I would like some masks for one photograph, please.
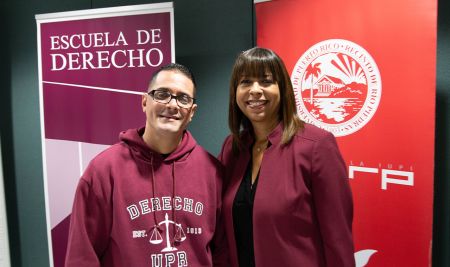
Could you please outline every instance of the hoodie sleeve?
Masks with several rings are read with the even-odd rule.
[[[224,169],[221,163],[219,168],[218,168],[216,180],[216,194],[217,198],[216,205],[216,227],[212,242],[211,243],[212,254],[213,262],[213,266],[218,267],[226,267],[230,266],[230,261],[227,238],[225,230],[225,223],[222,214],[222,189]]]
[[[100,266],[100,261],[109,243],[112,220],[111,214],[104,201],[96,194],[92,185],[81,177],[76,191],[74,203],[72,211],[69,232],[69,238],[65,264],[66,267],[92,266],[90,267]]]
[[[353,237],[352,232],[353,206],[352,193],[348,179],[348,175],[345,163],[342,157],[335,139],[331,133],[326,133],[328,134],[316,142],[313,152],[312,165],[312,186],[315,209],[316,209],[320,230],[322,236],[327,266],[332,267],[348,267],[355,266]]]

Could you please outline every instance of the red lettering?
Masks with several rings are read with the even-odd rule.
[[[371,80],[372,85],[373,84],[377,84],[376,80],[376,76],[374,75],[372,75],[370,76]]]

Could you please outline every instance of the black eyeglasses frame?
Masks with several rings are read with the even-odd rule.
[[[178,101],[178,97],[182,97],[180,96],[178,96],[172,95],[166,91],[162,90],[152,90],[146,94],[150,95],[148,96],[152,95],[152,98],[155,102],[163,104],[167,104],[173,99],[175,99],[178,107],[181,108],[192,108],[196,101],[196,99],[188,96],[184,96],[193,100],[192,103],[193,104],[189,107],[181,107]],[[170,95],[170,99],[166,102],[162,102],[158,100],[155,100],[154,96],[154,92],[164,92],[169,94]]]

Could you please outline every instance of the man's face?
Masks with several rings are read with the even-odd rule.
[[[164,104],[154,101],[152,95],[146,94],[142,96],[142,106],[147,118],[146,127],[151,133],[161,135],[177,133],[181,134],[191,120],[191,119],[197,106],[195,103],[191,108],[180,108],[177,103],[176,99],[171,99],[169,103]],[[159,90],[166,91],[172,95],[185,95],[194,98],[194,86],[191,80],[180,72],[169,70],[167,71],[161,71],[150,86],[148,91],[155,90]]]

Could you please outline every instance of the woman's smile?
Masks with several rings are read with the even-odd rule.
[[[264,100],[251,100],[247,101],[248,106],[253,109],[259,109],[264,107],[268,101]]]

